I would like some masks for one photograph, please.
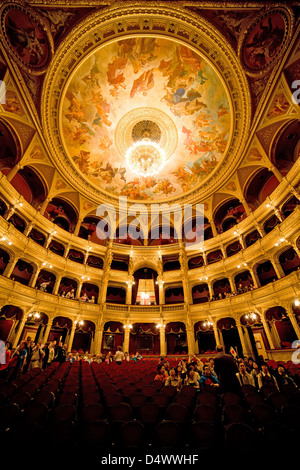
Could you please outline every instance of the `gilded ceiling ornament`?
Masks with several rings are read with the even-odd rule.
[[[292,11],[288,7],[282,6],[278,6],[280,7],[263,9],[252,21],[248,23],[239,39],[238,52],[243,66],[246,72],[252,76],[263,75],[270,71],[278,61],[287,48],[293,31],[294,19]]]
[[[34,74],[41,74],[45,73],[54,52],[53,40],[47,23],[41,15],[27,5],[19,4],[15,2],[6,2],[0,9],[0,15],[1,29],[0,33],[3,43],[13,58],[18,64],[22,68],[27,72]]]
[[[156,6],[136,8],[129,5],[125,8],[119,7],[92,14],[75,27],[59,48],[49,68],[44,85],[42,117],[46,140],[60,170],[68,173],[70,184],[87,197],[99,202],[117,203],[120,194],[135,202],[165,202],[166,195],[171,202],[192,203],[208,197],[237,166],[247,138],[250,119],[250,99],[246,79],[231,47],[209,22],[178,8]],[[158,174],[140,178],[126,165],[125,156],[140,130],[140,124],[151,120],[150,140],[159,141],[168,158]],[[124,135],[120,131],[124,116],[133,116],[142,109],[139,117],[123,126]],[[156,117],[148,112],[155,109]]]

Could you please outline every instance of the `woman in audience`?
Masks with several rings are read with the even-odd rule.
[[[125,359],[125,354],[124,356],[123,350],[121,346],[118,346],[117,350],[114,357],[115,361],[118,365],[121,365],[123,360]]]
[[[184,381],[184,385],[188,385],[192,386],[197,389],[199,389],[200,385],[199,384],[199,374],[195,372],[193,367],[192,366],[189,370],[188,374],[185,379]]]
[[[165,382],[167,380],[168,376],[168,374],[164,366],[161,366],[159,373],[155,376],[154,380],[159,380],[163,382]]]
[[[165,380],[165,384],[166,386],[170,385],[176,387],[176,389],[178,392],[181,388],[182,384],[182,380],[177,371],[175,368],[171,368],[169,372],[170,373],[169,377]]]
[[[279,364],[278,366],[275,374],[277,383],[280,391],[283,391],[285,386],[289,385],[293,387],[298,388],[296,384],[293,379],[289,376],[285,368],[282,364]]]

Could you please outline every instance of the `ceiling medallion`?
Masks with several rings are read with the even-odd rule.
[[[140,141],[137,141],[130,147],[126,153],[126,162],[128,166],[133,172],[139,176],[144,177],[152,176],[157,174],[161,171],[165,164],[166,160],[165,152],[156,142],[151,140],[147,136]]]

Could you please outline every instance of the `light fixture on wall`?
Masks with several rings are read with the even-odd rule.
[[[158,323],[156,326],[156,328],[160,329],[158,328],[164,328],[167,326],[163,323]]]
[[[248,319],[255,320],[257,319],[257,315],[255,313],[251,312],[252,313],[247,314],[244,316],[246,320],[247,319],[248,321]]]
[[[84,321],[82,320],[75,320],[74,323],[76,326],[78,325],[82,326],[84,323]]]
[[[203,326],[208,326],[209,327],[213,326],[213,323],[210,321],[204,321],[203,324]]]
[[[300,300],[299,299],[295,299],[294,301],[294,305],[297,307],[299,307],[300,305]]]
[[[129,325],[123,325],[123,328],[126,329],[128,328],[129,330],[132,329],[132,324],[127,324]]]

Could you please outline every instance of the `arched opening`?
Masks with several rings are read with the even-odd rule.
[[[102,229],[103,222],[97,229],[97,226],[102,219],[92,216],[87,216],[89,217],[85,217],[80,227],[78,235],[81,238],[88,240],[93,243],[100,245],[105,246],[108,239],[110,235],[110,228],[107,222]]]
[[[198,344],[199,354],[209,353],[213,353],[216,347],[216,343],[214,334],[213,327],[210,322],[204,321],[198,321],[194,326],[194,331],[196,340]]]
[[[4,217],[5,214],[7,210],[7,206],[5,202],[4,201],[0,199],[0,216],[3,217]]]
[[[192,292],[193,304],[202,303],[208,302],[210,299],[209,289],[207,283],[204,283],[196,285],[192,288]]]
[[[186,330],[185,324],[182,322],[171,322],[166,324],[165,331],[167,347],[167,354],[172,355],[187,354],[188,350]]]
[[[28,236],[38,244],[43,247],[46,239],[46,235],[39,231],[34,228],[32,228]]]
[[[267,285],[269,283],[277,280],[278,278],[271,261],[268,260],[258,265],[256,269],[257,273],[260,283],[261,286]]]
[[[283,204],[281,211],[284,217],[285,218],[289,216],[295,209],[299,204],[299,200],[294,196],[293,195],[290,199]]]
[[[286,175],[291,168],[298,157],[298,155],[296,151],[297,145],[300,139],[300,120],[295,120],[284,125],[275,138],[271,152],[271,159],[273,164],[277,167],[281,174]]]
[[[163,267],[163,271],[168,271],[179,270],[181,266],[180,263],[178,254],[175,254],[171,255],[164,255],[162,258]]]
[[[286,276],[292,272],[300,269],[300,259],[293,247],[290,247],[282,253],[279,257],[279,261]]]
[[[234,282],[235,280],[236,290],[237,294],[242,294],[254,289],[254,286],[252,277],[249,271],[245,269],[245,271],[238,273],[235,277]]]
[[[251,246],[252,245],[258,240],[262,237],[260,235],[258,231],[259,230],[254,230],[245,236],[245,243],[247,247]]]
[[[34,269],[33,265],[25,261],[26,260],[19,259],[15,266],[13,271],[11,275],[11,279],[15,281],[17,281],[24,285],[29,285],[31,277],[33,273]]]
[[[226,297],[231,295],[231,287],[228,278],[222,278],[224,279],[217,280],[213,283],[213,287],[214,295],[215,300],[222,299],[226,298]]]
[[[54,240],[51,240],[50,245],[49,243],[48,249],[54,253],[60,256],[64,256],[65,249],[64,245]]]
[[[14,165],[19,161],[20,157],[20,147],[16,137],[6,123],[0,120],[0,169],[3,174],[7,175]]]
[[[61,280],[59,288],[59,294],[60,296],[73,299],[76,298],[76,294],[77,288],[78,285],[76,280],[67,277],[63,277]]]
[[[261,358],[266,358],[266,349],[269,349],[269,345],[267,337],[262,323],[260,317],[257,313],[252,312],[245,314],[239,319],[244,331],[245,336],[245,340],[248,336],[253,354],[253,358],[257,361],[263,359]]]
[[[235,254],[242,250],[241,242],[237,241],[231,244],[226,247],[226,251],[227,257],[233,256]]]
[[[76,324],[76,328],[73,340],[71,347],[72,352],[76,353],[77,352],[81,354],[84,352],[91,352],[91,345],[94,337],[95,329],[95,325],[92,321],[84,320],[81,325],[80,321]]]
[[[97,302],[99,295],[99,288],[97,285],[89,283],[83,283],[82,286],[80,296],[81,300],[92,303],[97,303]]]
[[[154,226],[151,229],[148,235],[148,245],[151,246],[162,245],[174,243],[178,242],[178,238],[176,230],[171,224],[166,224],[162,225],[157,226],[159,227]]]
[[[4,341],[8,340],[12,342],[13,341],[13,337],[17,332],[23,314],[22,310],[18,307],[13,305],[6,305],[1,308],[0,314],[0,340]]]
[[[101,269],[103,268],[103,259],[93,255],[89,255],[87,259],[87,260],[86,264],[91,267]]]
[[[168,304],[180,303],[184,303],[184,294],[183,287],[181,286],[176,286],[172,287],[167,287],[165,290],[165,303]]]
[[[12,186],[23,196],[26,201],[34,207],[38,208],[42,201],[46,198],[47,192],[46,185],[43,181],[40,176],[33,168],[28,166],[24,166],[24,168],[20,169],[11,181]]]
[[[108,286],[107,289],[106,298],[106,302],[108,303],[125,304],[126,300],[126,292],[125,288],[121,287],[113,286]]]
[[[68,253],[68,254],[67,258],[71,260],[72,261],[82,264],[84,263],[84,259],[85,257],[84,253],[83,253],[79,251],[74,249],[70,249]]]
[[[279,184],[278,180],[273,174],[273,173],[266,168],[260,168],[251,176],[246,186],[245,191],[245,200],[250,201],[254,209],[258,208],[266,199],[269,195],[270,196]]]
[[[236,225],[244,219],[246,215],[244,207],[238,199],[233,198],[233,199],[228,200],[220,205],[220,206],[216,211],[214,217],[215,224],[219,232],[224,232],[228,230]]]
[[[9,262],[10,258],[10,255],[6,251],[1,248],[0,249],[0,274],[3,274],[4,271]]]
[[[113,260],[112,260],[110,268],[113,270],[126,271],[127,273],[128,269],[129,261],[129,256],[127,255],[123,255],[115,253],[113,255]]]
[[[45,292],[52,293],[56,278],[55,274],[46,270],[41,270],[39,273],[36,283],[36,287],[41,290]]]
[[[48,341],[56,341],[58,346],[60,341],[65,344],[68,344],[68,338],[70,334],[72,326],[72,320],[69,318],[62,316],[58,316],[54,318],[51,329],[49,334]]]
[[[51,221],[59,227],[69,232],[73,231],[76,225],[77,221],[77,212],[71,204],[65,200],[61,198],[53,198],[46,208],[44,215]]]
[[[219,261],[223,259],[223,254],[221,250],[219,249],[217,250],[216,250],[207,254],[207,262],[208,264],[212,264]]]
[[[8,221],[8,222],[12,223],[12,224],[16,229],[22,233],[23,233],[26,227],[26,222],[18,215],[14,213],[10,218]]]
[[[266,222],[265,222],[263,227],[266,234],[271,232],[276,226],[276,225],[280,224],[280,220],[278,218],[274,213],[270,218],[268,218]]]
[[[113,242],[128,245],[133,245],[142,246],[144,243],[144,236],[142,228],[140,222],[133,217],[128,217],[125,223],[120,221],[120,225],[116,228],[116,236]]]
[[[188,261],[188,269],[193,269],[202,267],[204,264],[204,260],[202,255],[199,255],[199,256],[191,258]]]
[[[156,283],[157,277],[158,275],[156,271],[148,267],[143,267],[134,272],[133,276],[135,282],[132,287],[132,304],[143,305],[154,305],[159,304],[159,287]]]
[[[284,308],[280,306],[276,306],[271,308],[266,311],[265,316],[268,321],[272,324],[274,324],[279,336],[280,340],[280,348],[290,348],[297,335],[296,334],[289,318]]]
[[[113,353],[117,350],[118,346],[123,346],[124,338],[124,328],[123,323],[119,322],[111,321],[105,322],[101,351],[103,354],[107,354],[109,352]]]
[[[134,323],[133,327],[130,331],[129,353],[134,355],[137,351],[142,355],[158,355],[160,352],[160,334],[158,329],[155,323]]]
[[[226,353],[230,353],[229,352],[231,348],[235,349],[239,357],[243,357],[243,352],[242,347],[240,339],[236,325],[236,321],[233,318],[227,317],[221,319],[217,322],[217,326],[223,338],[223,341]]]

